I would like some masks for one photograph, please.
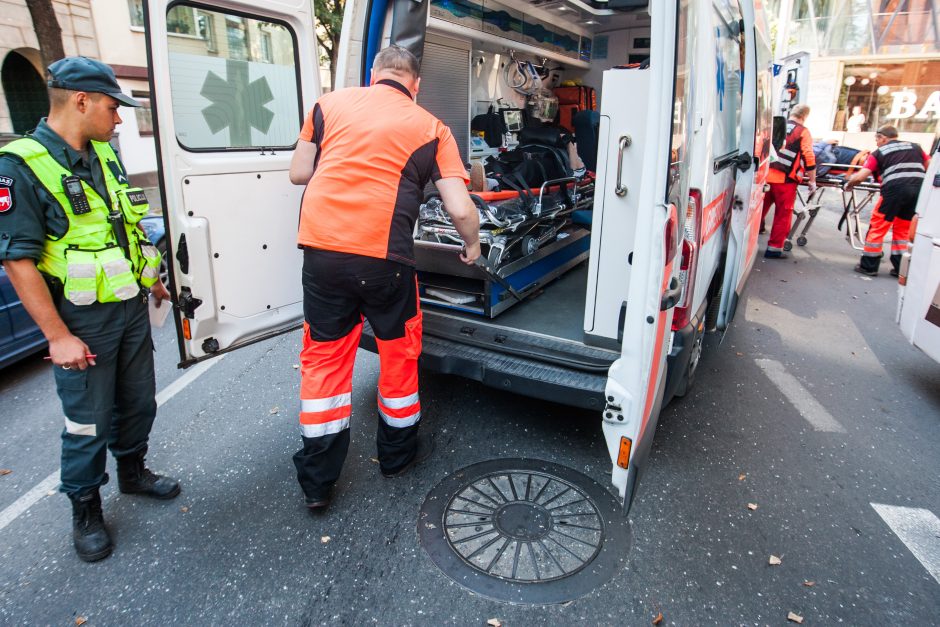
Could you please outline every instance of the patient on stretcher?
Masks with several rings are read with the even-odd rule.
[[[514,149],[489,158],[485,162],[475,161],[470,168],[470,192],[513,191],[521,192],[525,189],[537,189],[546,181],[573,177],[579,180],[586,174],[585,165],[578,153],[574,137],[560,129],[552,127],[526,128],[521,132],[519,145]]]

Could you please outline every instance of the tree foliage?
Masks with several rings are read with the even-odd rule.
[[[316,22],[316,34],[322,56],[321,62],[328,62],[331,76],[331,89],[336,83],[336,71],[345,2],[345,0],[314,0],[314,6]]]

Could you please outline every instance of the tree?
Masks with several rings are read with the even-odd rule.
[[[316,34],[323,57],[320,62],[329,62],[331,82],[331,90],[336,84],[336,72],[345,2],[345,0],[314,0],[314,5],[316,24]]]
[[[65,57],[61,31],[53,5],[52,0],[27,0],[27,4],[38,40],[43,66],[47,67],[55,61]]]

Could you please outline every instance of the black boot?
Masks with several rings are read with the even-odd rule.
[[[173,499],[180,493],[180,483],[174,479],[153,473],[145,466],[144,459],[147,451],[145,449],[137,453],[132,454],[117,460],[118,482],[120,492],[130,494],[137,494],[160,499]]]
[[[92,562],[104,559],[111,554],[113,546],[103,520],[100,495],[97,489],[80,496],[70,496],[73,513],[73,541],[75,549],[80,559],[87,562]]]

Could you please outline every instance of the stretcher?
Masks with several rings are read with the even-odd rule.
[[[421,299],[423,303],[494,317],[588,258],[589,231],[572,223],[572,212],[591,208],[593,200],[593,179],[578,181],[570,177],[547,181],[537,189],[514,191],[480,192],[470,194],[479,211],[481,252],[487,263],[468,266],[460,261],[458,255],[463,246],[463,241],[438,196],[431,194],[421,206],[415,229],[415,251]]]
[[[859,217],[861,211],[871,204],[880,191],[880,184],[871,180],[861,182],[848,192],[844,188],[846,174],[862,167],[840,164],[824,164],[832,167],[826,175],[817,177],[816,183],[817,189],[808,193],[801,190],[809,182],[806,178],[797,190],[798,206],[793,207],[795,218],[784,244],[784,250],[791,251],[794,238],[798,246],[805,246],[808,242],[807,234],[819,212],[824,194],[829,189],[837,189],[841,192],[843,209],[838,225],[839,230],[846,226],[846,238],[854,249],[861,250],[864,244]]]

